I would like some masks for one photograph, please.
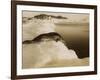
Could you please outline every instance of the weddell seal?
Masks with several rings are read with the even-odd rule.
[[[31,40],[27,40],[23,41],[23,44],[29,44],[38,42],[47,41],[53,40],[57,42],[60,41],[64,43],[66,45],[64,40],[61,36],[61,35],[55,32],[50,32],[52,33],[48,33],[42,34]]]

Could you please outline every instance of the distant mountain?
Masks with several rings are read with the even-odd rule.
[[[34,18],[39,19],[47,19],[51,18],[62,19],[69,19],[67,17],[59,16],[50,15],[44,14],[41,14],[34,16]]]

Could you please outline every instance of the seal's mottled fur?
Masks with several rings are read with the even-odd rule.
[[[38,42],[46,41],[53,40],[57,42],[58,41],[63,41],[61,42],[65,43],[64,39],[57,33],[55,32],[50,32],[52,33],[48,33],[42,34],[31,40],[27,40],[23,41],[23,44],[28,44]]]

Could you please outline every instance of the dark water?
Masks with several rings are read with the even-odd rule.
[[[89,26],[87,25],[56,25],[57,27],[56,26],[56,31],[63,37],[66,42],[66,46],[67,45],[69,49],[71,49],[75,50],[75,51],[79,58],[89,57]]]

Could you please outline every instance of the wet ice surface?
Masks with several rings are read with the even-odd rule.
[[[76,52],[72,49],[68,49],[68,47],[64,45],[65,44],[60,41],[57,42],[53,40],[49,40],[51,41],[45,41],[36,43],[28,44],[23,44],[23,49],[22,60],[23,58],[22,63],[23,63],[22,66],[24,68],[33,68],[48,67],[63,67],[67,66],[65,67],[70,66],[88,66],[89,64],[89,60],[88,58],[80,59],[77,57]],[[42,20],[38,21],[40,20],[36,21],[30,21],[29,23],[23,24],[23,41],[25,40],[29,40],[34,38],[41,34],[46,33],[55,32],[55,25],[49,21],[48,20],[46,21],[47,20],[41,21]]]

